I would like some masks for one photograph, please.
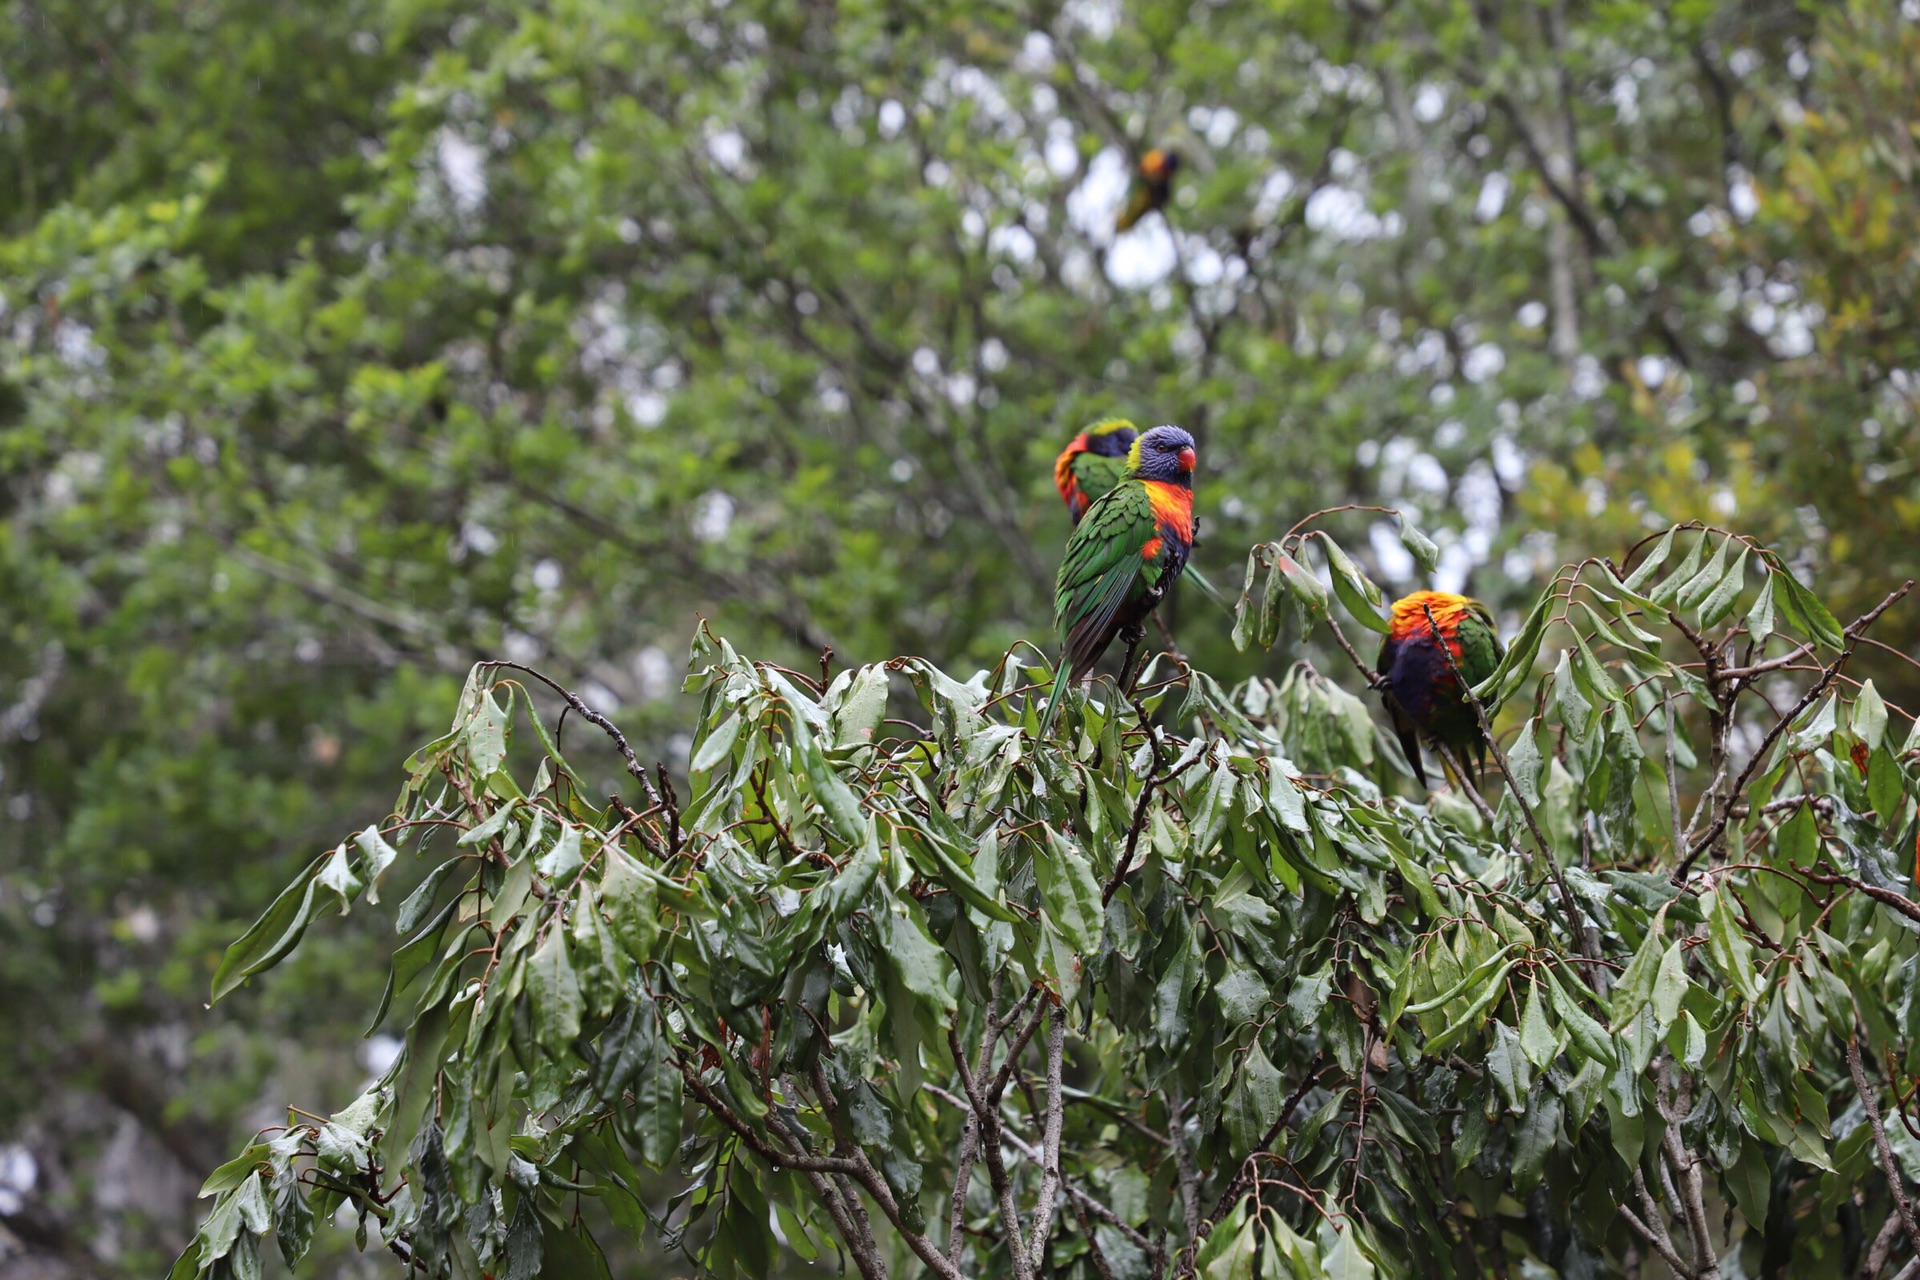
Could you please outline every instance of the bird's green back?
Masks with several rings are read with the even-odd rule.
[[[1462,675],[1472,684],[1478,684],[1488,678],[1497,667],[1503,653],[1491,616],[1484,606],[1476,602],[1462,619],[1458,627],[1457,636],[1460,647],[1460,666]]]

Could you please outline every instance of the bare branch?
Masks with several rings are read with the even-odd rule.
[[[1666,1158],[1681,1178],[1679,1197],[1683,1204],[1694,1256],[1693,1274],[1697,1280],[1718,1280],[1720,1273],[1704,1201],[1704,1181],[1700,1171],[1701,1159],[1682,1144],[1680,1136],[1681,1125],[1691,1110],[1691,1094],[1677,1092],[1673,1086],[1670,1059],[1660,1063],[1657,1096],[1664,1120],[1662,1144]]]
[[[887,1280],[887,1267],[874,1244],[869,1225],[856,1222],[841,1194],[838,1184],[824,1172],[813,1170],[801,1170],[802,1175],[813,1188],[851,1252],[864,1280]],[[800,1155],[807,1154],[804,1145],[776,1116],[770,1116],[770,1123],[791,1151]]]
[[[998,1090],[990,1091],[982,1086],[980,1075],[967,1066],[955,1030],[948,1028],[949,1041],[972,1112],[980,1125],[976,1145],[986,1161],[990,1180],[998,1205],[1016,1280],[1032,1280],[1026,1252],[1019,1246],[1023,1237],[1018,1211],[1001,1148],[1003,1133],[998,1110],[998,1100],[1004,1088],[1004,1080],[998,1080]],[[1011,1049],[1009,1061],[1017,1057],[1024,1041]]]
[[[966,1107],[960,1149],[957,1157],[955,1177],[951,1194],[947,1241],[948,1259],[957,1266],[964,1242],[966,1203],[978,1146],[979,1123],[971,1108]]]
[[[1165,1269],[1164,1250],[1137,1228],[1128,1223],[1104,1203],[1093,1197],[1073,1181],[1063,1179],[1064,1188],[1077,1209],[1112,1227],[1148,1256],[1156,1275]],[[1005,1138],[1023,1157],[1038,1163],[1041,1158],[1041,1151],[1012,1133],[1006,1133]]]
[[[1102,895],[1103,906],[1109,903],[1131,871],[1133,859],[1152,799],[1165,771],[1164,752],[1158,730],[1140,702],[1129,695],[1140,723],[1147,734],[1155,760],[1154,772],[1144,781],[1136,802],[1123,852]]]
[[[1674,847],[1676,857],[1685,844],[1675,749],[1676,723],[1670,691],[1663,692],[1666,724],[1665,752],[1671,819],[1673,825]]]
[[[1866,1256],[1858,1272],[1858,1280],[1876,1280],[1885,1265],[1894,1243],[1902,1235],[1903,1227],[1901,1216],[1897,1210],[1889,1213],[1867,1251]]]
[[[1896,1211],[1916,1255],[1920,1257],[1920,1222],[1916,1222],[1913,1205],[1906,1191],[1903,1178],[1886,1136],[1876,1091],[1870,1085],[1865,1074],[1860,1051],[1858,1035],[1849,1036],[1846,1045],[1846,1058],[1856,1091],[1865,1111],[1880,1164],[1887,1180]]]
[[[1087,1244],[1089,1255],[1101,1280],[1117,1280],[1115,1275],[1102,1250],[1085,1208],[1075,1199],[1073,1205],[1076,1218]]]
[[[523,664],[502,660],[490,660],[477,664],[483,667],[516,670],[540,681],[559,696],[580,716],[603,731],[611,738],[624,761],[629,773],[641,783],[651,805],[665,807],[659,792],[622,732],[604,715],[591,707],[577,695],[542,673]]]
[[[1186,1104],[1183,1099],[1176,1102],[1169,1118],[1169,1133],[1172,1141],[1179,1187],[1183,1205],[1188,1244],[1184,1252],[1186,1268],[1190,1269],[1200,1236],[1201,1222],[1199,1200],[1200,1176],[1187,1143],[1184,1128]]]
[[[1692,1275],[1690,1270],[1674,1249],[1663,1228],[1656,1229],[1638,1215],[1627,1205],[1623,1203],[1618,1206],[1618,1212],[1628,1223],[1663,1259],[1676,1276],[1685,1277]],[[1636,1181],[1641,1195],[1649,1204],[1651,1200],[1636,1170]]]
[[[1055,1201],[1061,1180],[1060,1151],[1065,1104],[1062,1082],[1066,1012],[1057,1006],[1052,1013],[1047,1050],[1047,1096],[1042,1141],[1042,1176],[1035,1208],[1035,1219],[1028,1249],[1031,1267],[1037,1271],[1041,1266],[1055,1219]]]

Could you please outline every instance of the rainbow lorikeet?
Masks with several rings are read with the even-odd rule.
[[[1127,455],[1139,432],[1133,423],[1124,419],[1110,418],[1092,423],[1079,433],[1057,457],[1054,470],[1055,484],[1068,507],[1073,523],[1077,525],[1093,502],[1120,483],[1126,474]]]
[[[1073,522],[1077,525],[1093,502],[1120,483],[1126,474],[1127,458],[1138,431],[1133,422],[1112,417],[1091,424],[1074,437],[1055,460],[1054,482],[1067,506]],[[1189,565],[1184,576],[1221,608],[1232,614],[1232,606],[1197,568]]]
[[[1063,653],[1040,727],[1043,738],[1049,730],[1063,693],[1076,678],[1084,679],[1117,636],[1129,645],[1121,676],[1123,690],[1128,683],[1145,621],[1184,570],[1193,544],[1192,478],[1197,459],[1194,438],[1182,428],[1163,424],[1138,436],[1130,447],[1123,480],[1092,504],[1070,536],[1055,584],[1056,622],[1063,639]]]
[[[1422,590],[1396,601],[1391,608],[1389,632],[1377,662],[1389,713],[1408,761],[1424,788],[1429,784],[1421,762],[1419,739],[1423,737],[1449,749],[1458,758],[1472,757],[1477,767],[1484,767],[1487,745],[1474,709],[1456,680],[1453,667],[1472,685],[1491,676],[1503,653],[1490,611],[1483,603],[1455,594]],[[1453,656],[1451,665],[1440,647],[1443,643]]]
[[[1162,209],[1170,197],[1173,177],[1183,163],[1179,152],[1170,149],[1156,148],[1147,152],[1140,160],[1129,201],[1116,222],[1115,234],[1125,233],[1148,213]]]

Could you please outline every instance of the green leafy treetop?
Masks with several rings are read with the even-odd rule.
[[[404,1053],[365,1094],[328,1118],[297,1110],[209,1178],[213,1209],[172,1275],[257,1276],[269,1247],[298,1263],[316,1226],[343,1211],[416,1274],[509,1277],[607,1275],[595,1228],[683,1251],[715,1276],[766,1277],[778,1253],[882,1275],[1283,1278],[1506,1275],[1884,1275],[1920,1251],[1900,1174],[1920,1173],[1903,1106],[1920,1067],[1916,905],[1909,898],[1918,731],[1842,669],[1880,609],[1843,628],[1772,553],[1732,534],[1686,526],[1643,544],[1622,565],[1588,559],[1557,574],[1475,701],[1505,711],[1486,791],[1409,801],[1405,763],[1358,696],[1306,665],[1227,690],[1201,672],[1157,662],[1132,703],[1074,691],[1054,740],[1032,735],[1048,673],[1014,655],[963,682],[914,657],[811,680],[698,634],[688,687],[705,694],[685,801],[578,698],[513,663],[475,666],[448,733],[415,754],[395,814],[319,857],[225,957],[215,996],[277,963],[318,916],[374,902],[383,872],[407,845],[440,863],[396,910],[401,945],[381,1011],[409,1009]],[[1316,622],[1365,670],[1329,605],[1378,631],[1382,595],[1331,538],[1301,527],[1251,554],[1237,636],[1270,645],[1288,610]],[[538,712],[556,698],[609,734],[634,776],[633,802],[591,796]],[[919,719],[887,718],[910,685]]]

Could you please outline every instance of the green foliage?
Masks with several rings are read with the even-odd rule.
[[[253,1274],[267,1234],[299,1263],[312,1224],[346,1208],[425,1274],[588,1275],[606,1271],[582,1198],[618,1233],[656,1238],[718,1277],[763,1275],[779,1253],[842,1258],[862,1274],[1292,1277],[1474,1276],[1523,1266],[1602,1276],[1655,1254],[1690,1277],[1854,1273],[1873,1234],[1878,1265],[1908,1254],[1886,1180],[1912,1152],[1880,1080],[1920,1074],[1920,906],[1908,897],[1920,729],[1892,748],[1885,699],[1839,674],[1873,615],[1842,628],[1771,551],[1737,535],[1685,526],[1621,565],[1590,559],[1560,570],[1484,692],[1504,689],[1527,721],[1497,760],[1515,780],[1494,810],[1447,792],[1419,804],[1399,794],[1403,765],[1353,696],[1307,666],[1228,689],[1190,667],[1150,669],[1137,700],[1071,699],[1056,740],[1032,736],[1046,672],[1009,656],[963,683],[917,657],[842,671],[823,684],[698,633],[687,688],[701,697],[692,793],[683,803],[633,768],[645,807],[599,803],[541,721],[550,685],[497,662],[473,668],[450,731],[414,754],[394,819],[318,859],[230,952],[223,972],[263,969],[316,907],[370,900],[397,844],[440,864],[402,913],[391,991],[408,1011],[405,1052],[363,1096],[326,1121],[301,1111],[212,1175],[213,1208],[174,1275]],[[1354,606],[1380,592],[1325,541]],[[1778,617],[1764,639],[1739,623],[1772,599]],[[1837,1207],[1854,1216],[1851,1239],[1824,1229]],[[911,688],[913,719],[882,717]]]
[[[357,832],[385,798],[393,756],[434,733],[474,661],[505,654],[573,673],[636,746],[682,783],[694,762],[671,658],[700,616],[757,656],[810,670],[829,643],[845,662],[913,652],[964,672],[1041,633],[1065,521],[1047,480],[1051,455],[1078,424],[1112,414],[1183,423],[1200,437],[1198,570],[1223,583],[1237,553],[1305,509],[1348,501],[1404,507],[1426,535],[1364,513],[1330,531],[1368,580],[1468,587],[1512,623],[1569,547],[1614,547],[1679,520],[1739,520],[1847,618],[1916,566],[1916,170],[1910,124],[1920,28],[1889,0],[1494,5],[1450,0],[1005,5],[573,0],[560,5],[9,2],[0,29],[0,978],[0,1097],[0,1132],[26,1136],[40,1161],[34,1249],[144,1278],[187,1232],[184,1184],[219,1162],[267,1096],[348,1093],[364,1073],[349,1040],[378,1002],[394,941],[382,908],[311,928],[275,975],[204,1008],[223,948],[314,854],[313,831]],[[1227,688],[1259,672],[1286,612],[1246,613],[1237,651],[1185,588],[1163,611],[1185,653]],[[1318,770],[1370,735],[1335,686],[1302,674],[1277,701]],[[1127,164],[1153,144],[1187,157],[1166,208],[1117,241],[1110,233]],[[1262,564],[1317,617],[1365,626],[1314,550]],[[1915,667],[1864,645],[1849,667],[1894,704],[1916,705]],[[1751,632],[1793,627],[1794,600],[1726,595]],[[1866,770],[1870,798],[1892,795],[1903,723],[1897,715]],[[1304,614],[1286,631],[1285,660],[1339,658]],[[282,905],[292,922],[338,909],[339,889],[305,885]],[[1541,707],[1540,803],[1559,803],[1545,735],[1558,732],[1553,693]],[[408,856],[374,882],[399,901],[433,868]],[[228,980],[292,939],[285,930],[226,968]],[[721,725],[700,739],[714,766],[733,746]],[[1517,698],[1530,673],[1512,666],[1494,700]],[[435,882],[409,938],[455,886]],[[353,840],[332,874],[369,870]],[[1567,689],[1593,672],[1573,647]]]

